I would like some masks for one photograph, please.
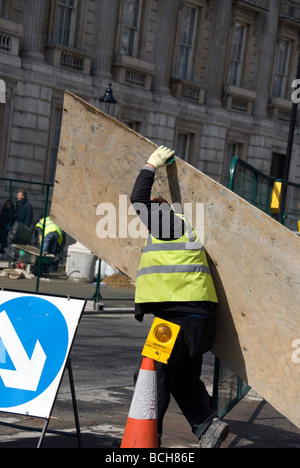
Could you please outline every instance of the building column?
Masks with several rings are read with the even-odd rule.
[[[278,22],[281,0],[272,0],[272,5],[266,15],[263,35],[261,43],[261,50],[257,75],[258,77],[256,90],[257,94],[254,106],[253,114],[255,118],[266,118],[268,114],[268,103],[270,96],[270,91],[272,83],[273,63],[275,52],[278,33]]]
[[[26,61],[44,62],[45,31],[49,4],[49,0],[27,0],[24,9],[24,36],[22,40],[22,59]]]
[[[213,16],[213,20],[211,32],[211,46],[209,56],[210,57],[208,78],[209,88],[207,94],[207,104],[214,106],[221,106],[222,93],[225,77],[225,71],[229,32],[232,13],[231,3],[227,0],[214,0]]]
[[[176,37],[177,18],[178,12],[178,0],[165,0],[158,3],[158,16],[155,39],[155,47],[154,58],[155,74],[153,80],[153,92],[168,93],[170,92],[169,87],[170,77],[172,74],[172,69],[175,37]]]
[[[92,74],[94,78],[94,85],[97,86],[102,79],[111,80],[111,67],[115,43],[115,38],[117,21],[118,7],[118,0],[110,0],[108,1],[96,1],[95,18],[96,31],[95,38],[95,46],[96,54],[94,60],[93,70]]]

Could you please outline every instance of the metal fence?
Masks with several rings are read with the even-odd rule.
[[[298,222],[300,219],[300,184],[294,183],[269,176],[261,172],[238,157],[234,157],[231,162],[229,182],[229,188],[234,192],[252,204],[277,220],[288,228],[293,231],[299,231]],[[272,203],[275,199],[275,205]]]
[[[239,195],[246,200],[266,213],[272,215],[271,208],[272,192],[275,179],[262,173],[244,161],[235,156],[231,163],[229,181],[229,189]]]
[[[219,359],[215,357],[213,392],[213,405],[220,418],[224,417],[249,391],[250,387],[227,366]]]
[[[13,221],[13,212],[12,207],[14,206],[17,194],[21,190],[26,191],[29,201],[34,207],[33,226],[37,223],[41,214],[44,218],[48,215],[50,195],[54,184],[17,179],[4,178],[0,177],[1,184],[0,193],[0,198],[3,207],[5,203],[9,199],[11,208],[9,217],[10,219],[10,227]],[[43,244],[45,224],[44,222],[41,245],[39,246],[40,252],[38,259],[37,271],[36,290],[37,292],[39,290],[39,286],[41,267],[43,259]]]
[[[282,184],[282,201],[280,205],[279,216],[279,221],[286,226],[290,230],[299,232],[300,230],[299,226],[300,216],[300,185],[295,183],[288,182],[279,180],[278,182]]]

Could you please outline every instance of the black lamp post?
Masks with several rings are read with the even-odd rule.
[[[111,88],[111,83],[109,83],[104,95],[100,98],[100,106],[101,108],[101,103],[103,103],[104,111],[105,113],[109,114],[110,110],[110,106],[113,105],[112,111],[112,115],[113,114],[115,103],[116,105],[117,101],[114,96],[113,93],[112,86]]]
[[[111,85],[111,83],[109,82],[104,95],[99,99],[100,103],[100,107],[102,111],[109,115],[110,113],[110,108],[112,104],[112,107],[113,105],[111,114],[113,114],[114,110],[115,104],[117,104],[117,100],[115,99]],[[102,259],[98,258],[98,268],[96,286],[96,290],[92,298],[93,299],[95,303],[94,307],[96,308],[96,304],[100,304],[100,301],[102,298],[100,291],[101,273],[101,260]]]

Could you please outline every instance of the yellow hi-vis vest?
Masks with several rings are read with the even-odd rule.
[[[57,232],[58,234],[58,241],[57,241],[59,245],[62,243],[63,238],[61,230],[56,224],[51,221],[49,217],[45,218],[46,223],[45,226],[44,237],[48,236],[46,235],[52,232]],[[44,219],[41,219],[36,225],[36,227],[41,229],[42,231],[43,229]]]
[[[212,277],[210,271],[205,250],[201,244],[195,231],[182,215],[179,217],[185,221],[185,232],[181,238],[169,241],[158,240],[149,234],[144,247],[138,271],[136,282],[135,303],[168,302],[208,301],[217,303],[218,301]]]

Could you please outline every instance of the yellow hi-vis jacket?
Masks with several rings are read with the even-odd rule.
[[[158,240],[149,234],[144,247],[138,271],[136,282],[135,303],[168,302],[208,301],[217,303],[218,301],[213,281],[208,264],[206,253],[196,233],[192,227],[183,216],[179,217],[185,221],[185,232],[181,238],[169,241]]]
[[[49,217],[45,218],[46,223],[45,226],[44,237],[48,236],[46,235],[52,232],[57,232],[58,234],[58,241],[57,241],[59,245],[62,243],[63,239],[62,233],[60,228],[55,224],[51,221]],[[44,219],[43,217],[36,225],[36,227],[41,229],[43,231]]]

